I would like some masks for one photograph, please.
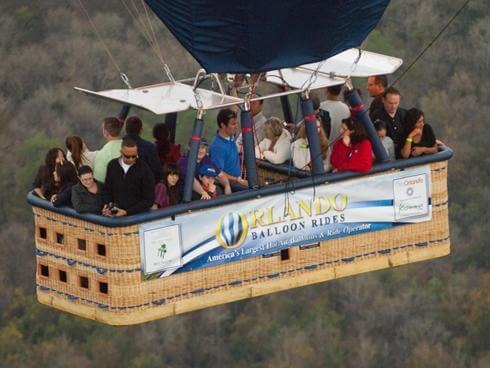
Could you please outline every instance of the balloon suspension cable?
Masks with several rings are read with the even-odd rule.
[[[312,85],[316,82],[319,71],[323,65],[326,61],[327,60],[321,60],[323,61],[319,62],[317,67],[313,73],[310,76],[303,84],[301,87],[301,90],[304,94],[307,90],[308,91],[307,94],[309,97],[309,91]]]
[[[252,74],[251,76],[251,80],[250,91],[252,95],[255,94],[258,87],[260,83],[263,73],[260,73],[256,74]]]
[[[198,112],[198,118],[201,119],[204,114],[204,105],[201,97],[197,90],[197,89],[199,85],[206,76],[206,71],[203,69],[198,70],[198,71],[194,80],[193,87],[194,96],[196,101],[196,105]]]
[[[152,50],[161,63],[170,82],[176,82],[164,57],[157,38],[156,33],[151,20],[150,14],[144,0],[140,0],[141,2],[140,8],[137,6],[134,0],[120,0],[132,18],[136,26],[141,32]],[[142,15],[141,8],[144,10],[144,15]],[[129,6],[126,1],[130,2]]]
[[[346,79],[345,83],[345,87],[349,92],[353,90],[354,88],[353,84],[350,78],[348,79]]]
[[[358,55],[354,61],[351,67],[349,74],[345,77],[346,81],[351,79],[352,74],[354,73],[357,68],[359,62],[362,55],[362,50],[360,49],[358,49]]]
[[[245,111],[249,111],[250,109],[250,100],[252,97],[253,95],[251,87],[250,90],[243,98],[244,104],[244,109]]]
[[[129,79],[126,74],[121,72],[120,75],[120,77],[123,82],[127,87],[128,89],[132,89],[132,87],[129,81]]]
[[[196,88],[197,89],[204,79],[206,79],[207,75],[205,69],[202,69],[202,68],[198,70],[194,79],[193,86],[192,88],[195,93]]]
[[[92,19],[88,11],[81,0],[78,0],[80,6],[87,19],[95,34],[101,44],[109,57],[114,66],[119,73],[123,74],[117,62],[115,57],[114,57],[105,41],[103,39],[100,33]]]
[[[397,77],[397,78],[391,85],[391,87],[395,86],[411,69],[423,56],[432,46],[443,34],[446,30],[452,23],[462,12],[471,0],[466,0],[461,6],[449,20],[442,28],[436,36],[435,36],[405,69],[401,75]]]
[[[358,55],[354,61],[351,67],[350,71],[348,75],[344,77],[345,81],[344,84],[348,91],[352,91],[354,88],[351,78],[352,75],[355,71],[362,55],[362,50],[358,48]],[[333,72],[331,76],[332,77],[334,77]]]
[[[198,116],[200,116],[204,115],[204,105],[201,97],[197,90],[194,90],[194,96],[196,101],[196,105],[198,112]]]
[[[175,82],[175,80],[168,65],[168,63],[167,65],[165,62],[163,66],[165,71],[168,78],[171,82]]]
[[[280,78],[282,82],[282,86],[281,87],[283,91],[287,91],[290,87],[286,80],[285,79],[283,73],[281,69],[278,70],[279,74],[279,78]]]
[[[223,95],[227,94],[225,92],[222,84],[218,73],[212,73],[212,77],[213,79],[216,83],[218,87],[221,94]]]

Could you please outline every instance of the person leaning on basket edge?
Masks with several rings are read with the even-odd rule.
[[[105,216],[126,216],[149,211],[154,201],[154,193],[155,181],[154,176],[149,166],[142,160],[138,159],[138,150],[136,141],[131,138],[126,138],[122,140],[121,151],[121,156],[110,161],[107,168],[107,172],[104,185],[104,206],[101,213]]]

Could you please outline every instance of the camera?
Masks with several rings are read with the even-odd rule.
[[[111,201],[108,205],[108,207],[110,211],[111,214],[113,215],[117,214],[118,210],[117,204],[112,202]]]

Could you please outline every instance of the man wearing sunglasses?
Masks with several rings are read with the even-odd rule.
[[[109,162],[107,169],[107,173],[105,182],[104,207],[101,213],[105,216],[126,216],[148,211],[152,205],[154,200],[154,189],[155,181],[154,176],[149,166],[142,160],[138,159],[138,150],[136,141],[131,138],[124,138],[121,145],[121,156]]]

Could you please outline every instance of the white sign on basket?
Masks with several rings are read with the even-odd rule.
[[[141,234],[143,247],[140,249],[144,253],[143,258],[143,270],[145,274],[150,274],[158,271],[179,268],[182,264],[182,253],[181,246],[180,225],[173,225],[144,230]]]
[[[284,201],[284,194],[280,193],[204,209],[170,218],[161,219],[141,225],[140,232],[142,267],[147,279],[170,276],[175,272],[186,272],[268,254],[284,249],[338,238],[387,229],[403,224],[424,222],[431,219],[431,181],[430,167],[427,165],[400,171],[321,185],[311,188],[298,189],[288,195],[288,201]],[[159,259],[164,252],[164,259]]]
[[[429,186],[427,174],[419,174],[421,175],[410,176],[397,179],[393,181],[394,198],[395,220],[402,220],[415,218],[428,215],[430,210],[428,198]]]

